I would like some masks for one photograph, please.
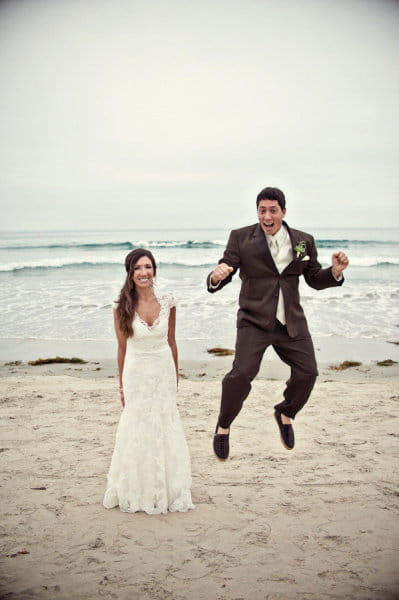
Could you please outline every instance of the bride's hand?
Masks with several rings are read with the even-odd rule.
[[[120,396],[122,407],[125,407],[125,402],[124,393],[122,388],[120,388]]]

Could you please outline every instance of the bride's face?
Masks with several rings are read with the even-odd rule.
[[[144,289],[153,285],[154,271],[153,266],[151,261],[147,256],[143,256],[136,262],[133,268],[132,281],[135,286],[140,289]]]

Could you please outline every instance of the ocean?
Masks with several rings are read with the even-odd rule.
[[[177,298],[177,339],[182,359],[206,356],[206,348],[217,345],[233,348],[235,333],[235,320],[240,281],[237,275],[231,284],[213,296],[206,291],[205,277],[221,257],[229,234],[228,229],[126,230],[110,231],[0,232],[0,360],[28,359],[25,348],[48,348],[55,352],[69,342],[75,353],[95,348],[98,354],[113,356],[115,349],[112,315],[112,303],[117,297],[125,276],[124,258],[134,247],[144,247],[152,250],[158,265],[156,289],[161,293],[167,291]],[[399,340],[399,229],[352,229],[312,228],[317,243],[320,261],[324,267],[330,264],[332,251],[343,249],[350,259],[343,287],[319,291],[312,290],[301,280],[301,298],[313,337],[318,340],[332,340],[343,348],[355,340],[378,343],[395,342]],[[398,349],[394,345],[391,354]]]

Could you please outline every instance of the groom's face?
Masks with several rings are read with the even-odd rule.
[[[264,232],[269,235],[273,235],[278,232],[281,227],[287,209],[282,210],[279,204],[276,200],[270,200],[266,199],[264,200],[260,200],[257,211],[260,225]]]

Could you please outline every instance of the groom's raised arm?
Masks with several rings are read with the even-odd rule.
[[[215,268],[207,277],[207,288],[210,293],[213,293],[223,287],[231,281],[233,276],[239,267],[240,265],[240,256],[238,242],[236,238],[236,231],[231,231],[228,242],[222,259],[220,259],[218,264]]]

